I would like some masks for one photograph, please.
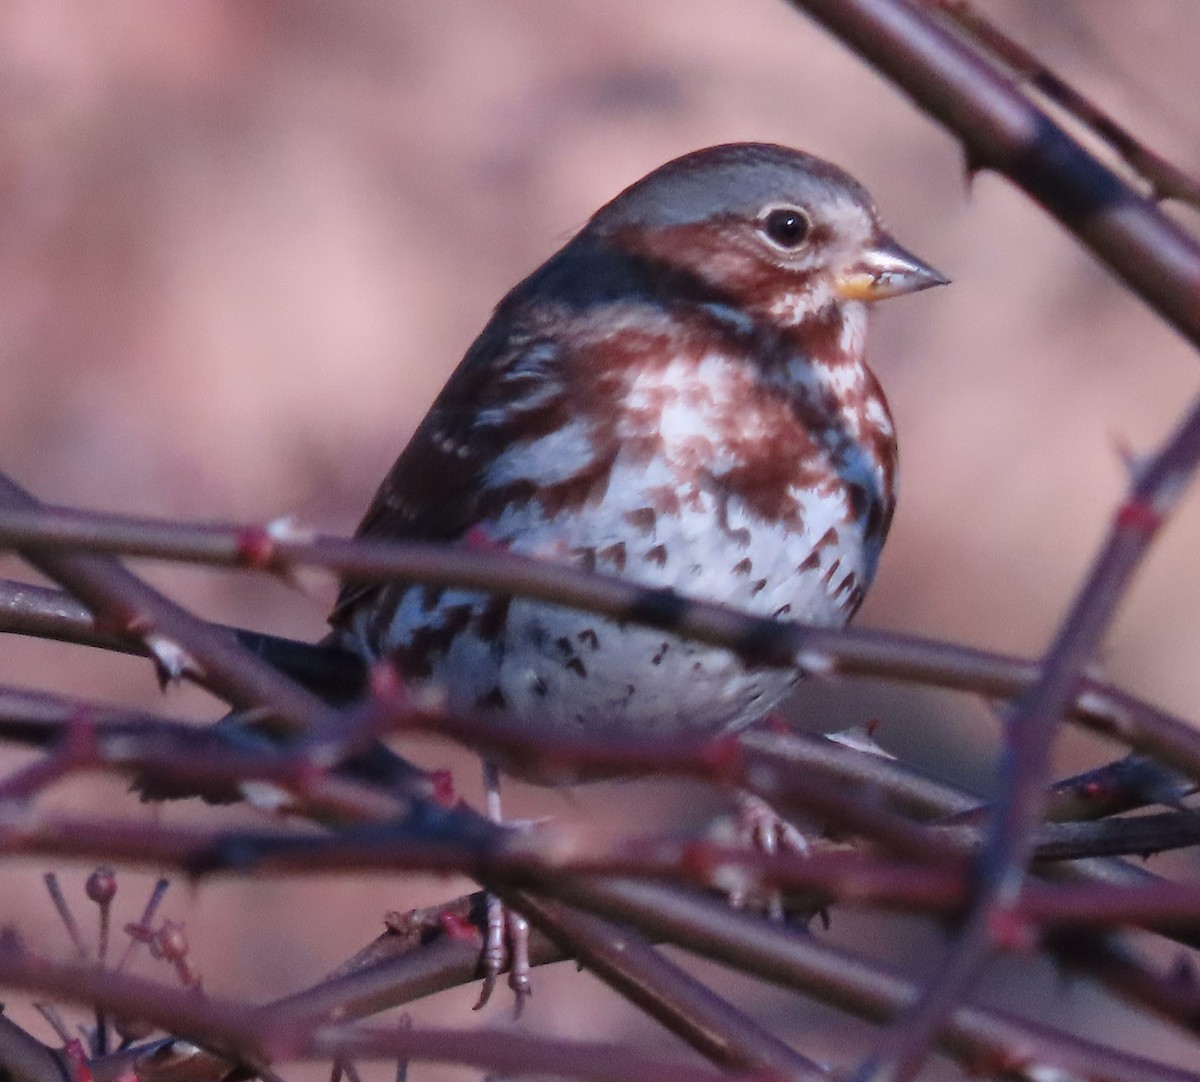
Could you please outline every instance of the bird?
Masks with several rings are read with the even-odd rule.
[[[855,615],[874,576],[896,503],[897,450],[894,425],[882,387],[864,359],[869,304],[947,283],[946,277],[893,240],[865,188],[841,168],[803,151],[766,143],[729,143],[694,151],[658,167],[600,208],[574,237],[503,297],[378,489],[358,529],[359,537],[495,547],[766,616],[837,628]],[[451,712],[499,711],[518,720],[582,734],[703,735],[733,732],[767,715],[797,682],[795,670],[751,666],[721,648],[546,602],[408,582],[346,581],[330,616],[331,642],[372,662],[388,662],[409,682],[434,689]],[[490,904],[484,1001],[503,959],[504,917]],[[520,1003],[529,986],[515,944],[509,977]],[[498,778],[487,770],[490,814],[499,817]]]

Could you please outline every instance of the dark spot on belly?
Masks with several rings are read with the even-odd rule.
[[[540,675],[535,675],[531,681],[530,686],[533,693],[539,697],[545,697],[549,689],[547,682]]]
[[[582,660],[577,657],[572,657],[564,663],[565,668],[576,673],[581,677],[586,678],[587,674],[587,670]]]
[[[669,642],[663,641],[659,649],[651,659],[651,663],[656,666],[661,664],[670,647]]]
[[[761,578],[754,583],[752,589],[752,596],[756,596],[760,592],[767,587],[767,579]]]
[[[785,603],[778,608],[773,614],[773,619],[778,619],[790,613],[791,611],[791,606],[789,603]]]
[[[840,558],[834,560],[830,566],[822,576],[822,582],[827,586],[831,583],[834,576],[840,566]]]
[[[732,574],[743,575],[749,574],[752,570],[752,561],[747,557],[738,562],[732,569]]]
[[[624,571],[626,564],[626,548],[624,542],[617,542],[597,552],[597,557],[601,560],[613,564],[618,571]]]
[[[588,646],[593,650],[598,649],[598,636],[594,629],[588,628],[578,633],[577,637],[581,643]]]
[[[664,567],[667,561],[667,550],[664,544],[657,544],[645,553],[645,559],[656,564],[660,567]]]
[[[815,569],[820,566],[820,554],[818,550],[814,549],[797,567],[797,571],[802,574]]]
[[[629,512],[624,516],[627,522],[636,529],[644,533],[651,533],[655,530],[657,514],[652,507],[642,507]]]

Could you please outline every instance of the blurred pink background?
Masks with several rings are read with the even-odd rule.
[[[1193,354],[1023,197],[991,175],[966,184],[957,144],[824,33],[778,0],[522,0],[425,3],[195,0],[183,3],[10,0],[0,10],[0,466],[48,501],[159,516],[261,520],[294,513],[303,524],[349,533],[382,475],[498,298],[621,188],[668,158],[709,143],[747,139],[785,142],[836,160],[869,186],[899,239],[953,277],[955,285],[878,310],[871,349],[901,431],[902,497],[881,574],[858,621],[1032,655],[1044,647],[1089,561],[1125,481],[1118,446],[1144,452],[1162,439],[1200,384]],[[379,878],[309,885],[277,880],[178,888],[166,911],[188,922],[195,962],[211,991],[263,1000],[310,982],[377,933],[381,912],[434,902],[467,885]],[[1163,153],[1200,170],[1196,59],[1200,28],[1189,0],[999,0],[979,6]],[[1199,713],[1200,579],[1194,572],[1200,508],[1191,498],[1161,538],[1108,643],[1107,671],[1128,687],[1185,716]],[[879,741],[927,770],[987,787],[994,763],[998,727],[983,705],[964,698],[851,683],[804,690],[794,712],[812,730],[880,720]],[[207,698],[185,689],[160,700],[148,664],[70,648],[5,639],[0,645],[0,679],[204,717],[219,712]],[[248,576],[152,567],[146,574],[206,616],[304,638],[318,637],[333,588],[315,578],[309,596]],[[542,973],[526,1025],[539,1032],[672,1043],[573,966]],[[569,819],[620,804],[616,823],[644,827],[647,811],[696,825],[699,813],[678,787],[642,783],[563,794],[512,787],[510,811]],[[839,1057],[870,1032],[796,997],[759,991],[720,972],[716,984],[816,1055]],[[31,862],[0,870],[0,923],[16,922],[40,949],[64,949]],[[832,934],[837,941],[893,940],[897,961],[927,966],[939,941],[927,928],[838,915]],[[1098,997],[1045,980],[995,983],[993,997],[1093,1017]],[[474,989],[458,989],[417,1008],[416,1018],[448,1025],[510,1025],[505,1008],[469,1015]],[[133,810],[117,782],[86,782],[51,795],[51,806]],[[1062,743],[1062,770],[1100,761],[1114,752],[1072,737]],[[478,791],[469,758],[434,746],[422,758],[453,765],[464,793]],[[1119,1011],[1107,1014],[1103,1036],[1137,1045],[1141,1032]],[[138,910],[143,876],[122,877],[126,920]],[[418,1067],[414,1078],[468,1077],[458,1069]],[[75,890],[85,870],[63,870]]]

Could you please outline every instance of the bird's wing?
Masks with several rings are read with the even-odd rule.
[[[486,514],[488,468],[505,449],[520,441],[531,430],[553,422],[563,408],[563,387],[557,376],[559,346],[541,336],[515,333],[493,323],[472,346],[378,489],[356,532],[356,537],[429,542],[451,542],[461,538]],[[344,581],[329,621],[336,629],[345,626],[353,609],[372,604],[389,584]]]

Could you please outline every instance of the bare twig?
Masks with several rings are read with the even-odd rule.
[[[1147,184],[1156,199],[1172,199],[1200,207],[1200,183],[1173,163],[1148,148],[1132,133],[1041,62],[1028,50],[987,20],[967,0],[925,0],[943,13],[974,42],[1005,64],[1015,75],[1100,137]]]
[[[729,649],[751,662],[793,666],[814,674],[867,675],[923,683],[995,697],[1012,697],[1028,688],[1037,675],[1036,663],[942,642],[860,629],[828,629],[752,616],[719,605],[686,599],[670,591],[644,588],[625,580],[505,553],[438,546],[328,537],[272,538],[265,527],[187,524],[48,508],[0,508],[0,535],[15,544],[81,548],[270,570],[312,564],[350,577],[402,579],[530,596],[657,627]],[[1164,762],[1200,779],[1200,731],[1094,678],[1081,685],[1074,715],[1085,727],[1162,758]],[[0,629],[68,638],[76,627],[80,638],[98,646],[93,630],[48,597],[11,583],[0,586]],[[336,651],[321,655],[318,648],[236,631],[242,641],[295,674],[310,666],[315,674],[305,682],[320,689],[332,683],[344,695],[356,662]],[[329,728],[338,729],[344,721],[329,717]],[[266,540],[248,546],[246,537]]]
[[[751,919],[718,903],[652,885],[623,880],[587,881],[566,879],[542,885],[575,904],[613,919],[630,921],[649,934],[682,945],[713,959],[751,971],[765,979],[818,997],[864,1018],[883,1021],[900,1012],[917,995],[914,986],[858,957],[760,920]],[[1194,1076],[1018,1020],[1010,1016],[964,1003],[957,1005],[941,1038],[941,1046],[970,1068],[1034,1082],[1055,1067],[1071,1076],[1117,1079],[1190,1079]]]
[[[794,7],[806,12],[862,55],[961,140],[971,169],[990,169],[1005,175],[1048,211],[1165,320],[1195,345],[1200,345],[1200,309],[1194,301],[1200,286],[1200,249],[1193,238],[1079,144],[1000,71],[937,22],[927,7],[912,0],[787,0]]]
[[[612,925],[598,918],[522,891],[507,898],[520,912],[609,985],[713,1061],[729,1069],[768,1072],[784,1078],[825,1078],[827,1072],[789,1047],[739,1009],[676,966],[631,929]]]
[[[686,1065],[678,1061],[640,1055],[623,1046],[564,1042],[510,1033],[503,1042],[486,1032],[417,1030],[367,1030],[338,1025],[312,1025],[288,1010],[251,1009],[133,977],[81,966],[63,966],[35,959],[10,947],[0,951],[0,983],[56,996],[64,1001],[99,1005],[115,1014],[148,1019],[160,1027],[199,1042],[237,1062],[268,1065],[272,1060],[342,1057],[395,1059],[400,1056],[466,1064],[500,1072],[527,1071],[598,1080],[636,1079],[645,1082],[658,1078],[672,1082],[726,1082],[739,1076]]]
[[[248,653],[226,632],[200,620],[156,592],[110,557],[79,553],[54,553],[29,550],[22,553],[29,562],[73,593],[112,631],[145,645],[169,677],[190,676],[237,707],[261,709],[279,725],[303,732],[320,726],[329,710],[320,700]],[[10,479],[0,474],[0,506],[37,511],[39,503]]]
[[[70,1082],[70,1075],[62,1056],[35,1039],[6,1017],[0,1016],[0,1069],[11,1082]]]

